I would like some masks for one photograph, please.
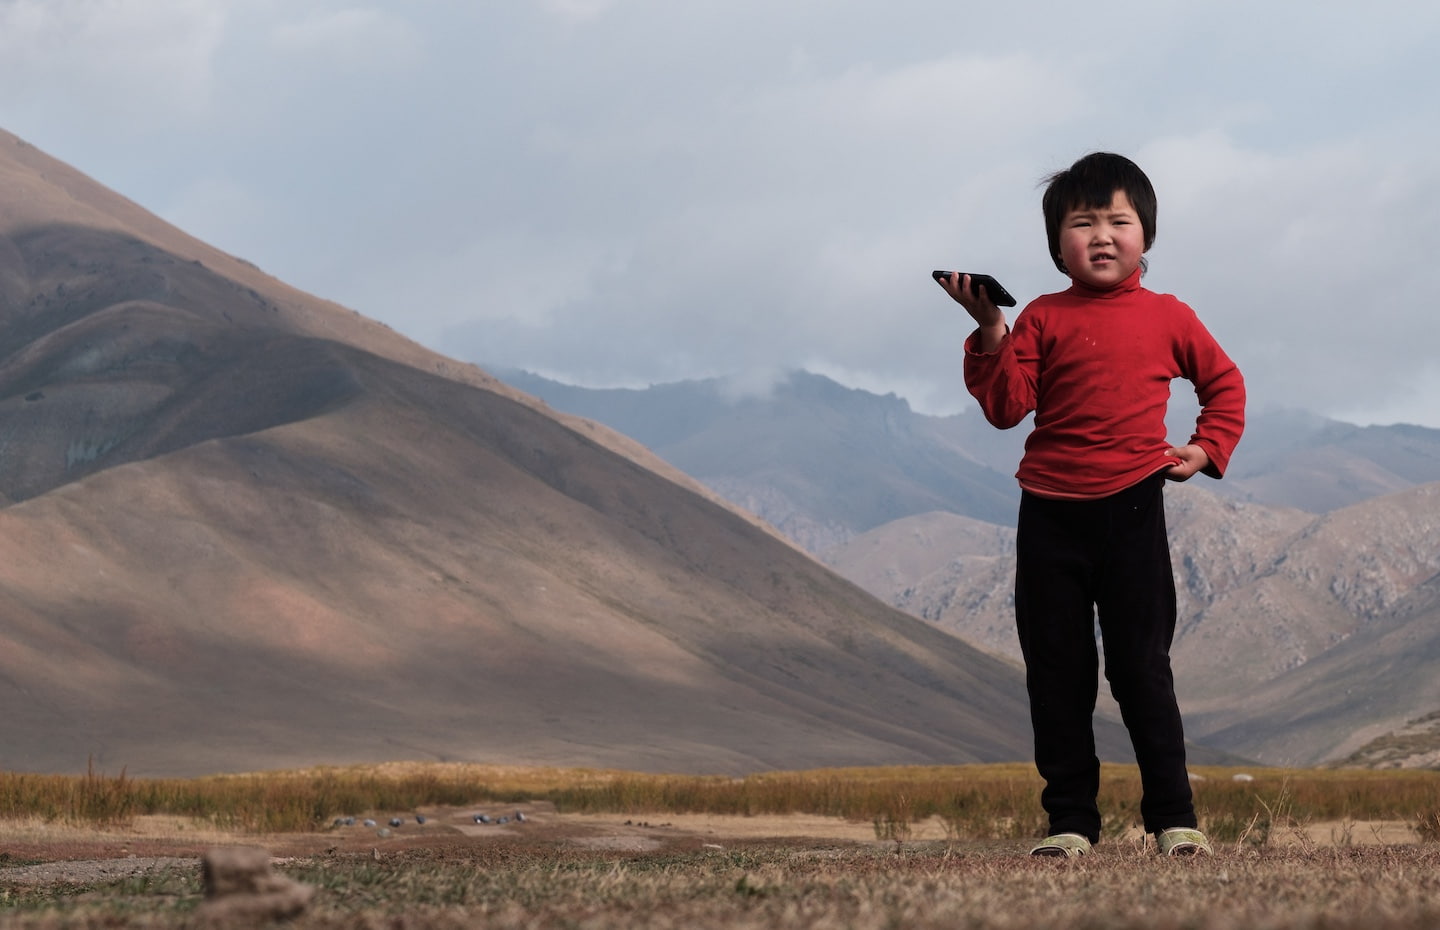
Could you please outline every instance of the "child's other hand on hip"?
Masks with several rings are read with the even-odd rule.
[[[1210,461],[1206,452],[1199,446],[1192,444],[1188,444],[1183,446],[1167,449],[1165,454],[1177,460],[1164,473],[1167,479],[1177,481],[1185,481],[1208,466]]]

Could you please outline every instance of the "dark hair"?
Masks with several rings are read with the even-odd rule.
[[[1123,190],[1139,217],[1144,235],[1144,250],[1148,251],[1155,239],[1157,204],[1154,190],[1147,176],[1133,161],[1121,155],[1104,152],[1095,152],[1082,157],[1068,169],[1054,173],[1045,179],[1046,187],[1042,200],[1050,255],[1059,271],[1069,274],[1060,255],[1059,236],[1064,217],[1072,210],[1100,209],[1109,205],[1117,190]]]

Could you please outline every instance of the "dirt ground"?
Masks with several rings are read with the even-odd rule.
[[[546,843],[639,853],[666,849],[725,848],[730,844],[761,839],[870,844],[879,844],[872,823],[800,814],[775,816],[560,814],[544,802],[380,813],[356,817],[354,825],[333,825],[313,833],[255,836],[219,831],[181,818],[161,816],[138,817],[127,829],[100,831],[38,822],[0,822],[0,883],[39,884],[68,881],[91,882],[198,863],[205,850],[221,845],[258,845],[278,860],[329,853],[368,853],[374,856],[414,848],[453,848],[521,838]],[[1417,839],[1408,825],[1399,821],[1326,823],[1296,827],[1271,838],[1277,845],[1354,846],[1412,843]],[[935,819],[914,824],[907,843],[947,841],[943,823]],[[1024,840],[992,843],[1012,853],[1024,849]],[[1145,839],[1137,832],[1113,842],[1139,846]]]

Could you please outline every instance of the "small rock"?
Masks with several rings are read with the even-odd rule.
[[[303,912],[314,897],[315,889],[272,871],[268,851],[257,847],[224,847],[209,850],[202,859],[202,872],[205,898],[196,913],[203,920],[228,926],[242,921],[253,923],[291,919]]]

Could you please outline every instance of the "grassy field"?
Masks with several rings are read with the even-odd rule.
[[[186,817],[220,828],[259,835],[316,830],[338,817],[362,812],[501,802],[548,801],[561,813],[704,813],[741,815],[804,813],[873,822],[891,838],[919,819],[940,818],[954,839],[1018,839],[1041,835],[1045,822],[1038,800],[1040,781],[1028,764],[846,769],[765,773],[746,777],[650,775],[615,771],[397,763],[388,765],[231,775],[185,780],[135,779],[92,772],[78,777],[0,772],[0,820],[35,817],[70,824],[122,826],[139,815],[166,814]],[[1305,822],[1400,820],[1411,823],[1419,839],[1440,839],[1440,773],[1427,770],[1242,770],[1198,767],[1192,775],[1200,824],[1216,840],[1262,842],[1274,830]],[[1138,823],[1139,775],[1133,766],[1107,765],[1102,768],[1101,804],[1110,837],[1123,835]]]
[[[1032,860],[1025,841],[1040,832],[1036,778],[1027,765],[778,772],[738,779],[572,770],[398,765],[150,782],[93,773],[79,778],[0,774],[0,928],[193,926],[202,896],[195,838],[169,849],[160,843],[141,852],[179,856],[172,865],[117,878],[76,873],[58,880],[20,881],[21,865],[93,854],[94,846],[12,842],[21,823],[65,824],[70,836],[124,837],[139,819],[165,814],[227,838],[288,852],[277,870],[318,890],[311,908],[290,927],[682,928],[1003,928],[1040,926],[1186,928],[1420,928],[1440,925],[1440,846],[1434,842],[1440,773],[1253,769],[1242,782],[1231,769],[1200,769],[1195,793],[1203,824],[1219,842],[1213,859],[1161,860],[1133,828],[1139,778],[1130,766],[1105,767],[1103,805],[1113,824],[1094,856],[1078,861]],[[433,832],[401,841],[333,826],[334,817],[437,811]],[[534,805],[547,811],[540,828],[475,834],[459,827],[479,805]],[[787,834],[786,816],[819,815],[860,826],[864,839],[838,840]],[[664,827],[663,818],[689,814],[729,818],[737,827],[722,839]],[[634,846],[601,843],[574,824],[648,824]],[[1374,823],[1405,824],[1404,841],[1381,840]],[[939,823],[941,836],[918,828]]]

